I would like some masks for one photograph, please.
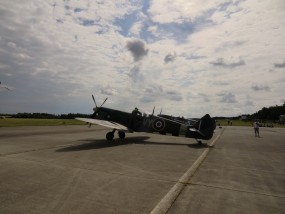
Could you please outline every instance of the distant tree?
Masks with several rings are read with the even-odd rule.
[[[279,116],[285,114],[285,103],[281,106],[272,106],[267,108],[265,107],[250,116],[251,119],[255,119],[270,120],[276,121],[279,120]]]
[[[77,114],[71,113],[58,115],[46,113],[18,113],[16,114],[11,116],[14,118],[27,118],[44,119],[73,119],[77,117],[87,118],[92,116],[88,114],[84,114],[76,113]]]

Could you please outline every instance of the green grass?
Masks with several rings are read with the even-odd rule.
[[[247,122],[239,120],[229,120],[232,122],[232,126],[252,126],[252,123],[251,122]],[[217,120],[217,125],[221,124],[219,125],[223,126],[230,126],[230,124],[228,124],[228,120]]]
[[[33,119],[15,118],[6,118],[4,119],[0,119],[0,127],[5,127],[24,126],[51,126],[70,125],[82,125],[86,123],[84,122],[73,119]]]

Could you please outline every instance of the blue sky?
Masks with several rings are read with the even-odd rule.
[[[109,98],[104,106],[129,111],[136,107],[151,112],[155,105],[157,110],[163,108],[163,113],[191,117],[200,117],[209,112],[212,116],[233,116],[255,112],[266,106],[279,105],[285,103],[285,2],[281,0],[264,1],[250,0],[205,0],[202,5],[198,0],[119,1],[55,0],[49,1],[33,0],[27,1],[13,0],[1,0],[0,5],[0,80],[2,84],[0,88],[0,113],[36,112],[61,113],[91,113],[93,108],[92,93],[96,98],[97,103],[103,102],[105,98]],[[12,91],[6,90],[3,85],[11,87]]]

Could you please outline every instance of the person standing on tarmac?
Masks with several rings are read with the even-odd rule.
[[[259,137],[259,125],[258,121],[256,121],[253,123],[254,129],[255,137]]]

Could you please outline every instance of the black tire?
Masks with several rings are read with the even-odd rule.
[[[108,132],[106,135],[106,139],[109,141],[113,140],[114,136],[115,135],[111,132]]]
[[[120,139],[124,139],[125,137],[125,132],[118,132],[118,135]]]

